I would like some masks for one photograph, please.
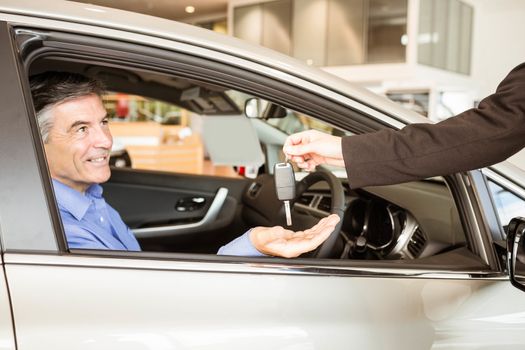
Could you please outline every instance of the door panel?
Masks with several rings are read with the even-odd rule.
[[[105,198],[120,214],[122,218],[134,232],[144,249],[166,251],[215,253],[219,247],[249,229],[240,218],[242,192],[247,185],[248,180],[207,176],[153,172],[137,170],[113,169],[110,181],[103,185]]]
[[[239,264],[202,263],[64,256],[12,256],[7,257],[7,273],[11,287],[19,349],[267,349],[398,349],[517,348],[525,345],[523,316],[515,311],[525,309],[525,297],[507,281],[488,281],[468,279],[433,279],[383,278],[302,275],[269,265],[252,266]]]

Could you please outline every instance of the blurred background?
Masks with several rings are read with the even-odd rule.
[[[525,0],[258,0],[89,0],[80,2],[132,11],[179,21],[237,37],[272,49],[291,56],[383,95],[435,121],[443,120],[474,106],[484,97],[494,92],[498,84],[513,67],[525,60]],[[525,169],[525,152],[521,151],[509,160]],[[119,97],[114,99],[118,109]],[[157,105],[153,108],[168,108]]]

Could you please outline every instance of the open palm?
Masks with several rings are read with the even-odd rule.
[[[280,226],[270,227],[256,227],[251,230],[250,235],[250,239],[255,248],[261,252],[268,255],[289,258],[296,257],[304,253],[314,250],[325,241],[334,230],[340,219],[338,215],[334,214],[322,219],[315,225],[307,230],[295,232],[284,228]]]

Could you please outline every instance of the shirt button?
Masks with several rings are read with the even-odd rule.
[[[102,217],[100,217],[100,221],[103,222],[104,222],[104,218]]]

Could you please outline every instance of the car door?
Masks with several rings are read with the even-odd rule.
[[[523,295],[509,283],[506,275],[486,257],[488,253],[479,242],[485,230],[469,228],[473,248],[456,249],[422,261],[378,262],[330,260],[222,257],[212,255],[68,250],[54,200],[41,142],[35,124],[23,61],[14,46],[16,34],[11,26],[3,23],[2,50],[5,60],[0,68],[3,76],[10,77],[10,105],[16,107],[16,113],[0,112],[5,125],[0,143],[1,149],[10,151],[2,159],[7,168],[0,190],[18,201],[2,201],[2,233],[6,278],[9,288],[18,349],[172,349],[344,349],[358,347],[373,349],[406,349],[480,347],[516,348],[524,345],[521,315],[525,307]],[[142,45],[154,43],[166,50],[178,49],[178,44],[164,39],[71,23],[49,22],[41,18],[17,17],[16,26],[24,26],[24,34],[34,26],[54,28],[64,32],[122,40]],[[467,177],[457,175],[457,191],[464,220],[471,225],[477,217],[474,195],[469,191]],[[275,71],[290,92],[313,83]],[[338,108],[352,115],[352,109],[337,104]]]

